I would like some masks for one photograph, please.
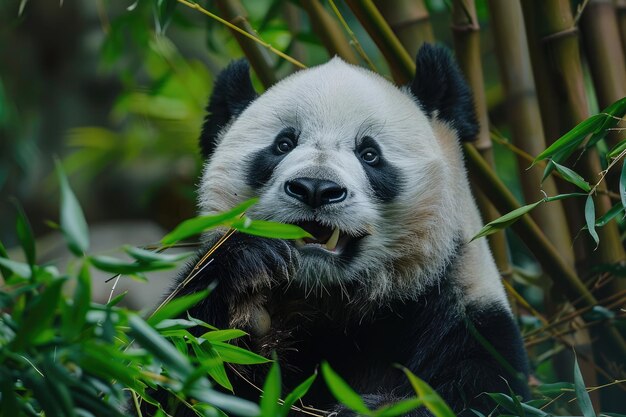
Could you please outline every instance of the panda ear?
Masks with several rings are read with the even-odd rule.
[[[204,158],[209,158],[215,149],[220,131],[239,115],[258,96],[252,85],[248,62],[244,59],[240,59],[229,64],[227,68],[220,72],[214,84],[213,91],[205,111],[209,114],[205,117],[200,138],[200,144],[201,152]]]
[[[461,141],[470,141],[475,140],[479,130],[471,91],[458,66],[446,48],[425,43],[418,52],[416,60],[416,75],[410,86],[412,92],[419,101],[423,110],[429,118],[436,117],[449,123],[458,134]]]

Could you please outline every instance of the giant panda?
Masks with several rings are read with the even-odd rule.
[[[254,90],[246,60],[233,62],[217,77],[199,142],[205,165],[199,188],[199,206],[201,214],[217,214],[255,196],[260,199],[246,214],[252,218],[299,225],[314,237],[291,241],[261,238],[240,233],[232,234],[213,255],[213,259],[179,294],[184,295],[218,284],[209,297],[188,313],[220,328],[241,328],[250,334],[241,343],[247,348],[269,357],[274,351],[281,367],[285,393],[316,371],[321,361],[327,361],[374,409],[413,395],[409,382],[396,364],[405,366],[433,387],[457,413],[470,408],[489,412],[486,392],[514,392],[527,398],[527,363],[523,345],[486,240],[469,241],[482,223],[468,183],[460,144],[475,137],[478,129],[470,90],[446,48],[425,44],[417,54],[415,79],[407,86],[399,87],[377,74],[335,58],[322,65],[294,73],[259,95]],[[235,394],[258,401],[259,393],[251,385],[262,386],[267,368],[251,367],[232,376]],[[355,415],[335,400],[319,377],[303,402],[342,416]],[[207,234],[201,256],[225,233],[221,230]],[[423,407],[407,414],[413,416],[431,415]]]

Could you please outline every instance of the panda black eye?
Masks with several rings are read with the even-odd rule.
[[[285,154],[289,152],[294,149],[294,144],[292,140],[288,138],[282,138],[276,141],[276,148],[279,153]]]
[[[375,149],[371,148],[366,148],[360,152],[360,156],[362,160],[366,163],[370,165],[375,165],[379,162],[380,158],[380,157],[378,153]]]

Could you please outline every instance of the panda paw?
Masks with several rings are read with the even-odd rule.
[[[263,290],[268,289],[278,283],[284,282],[294,275],[298,264],[298,257],[296,249],[291,242],[285,240],[264,238],[240,233],[235,233],[224,242],[213,255],[215,274],[219,279],[219,285],[228,292],[232,294],[244,294],[257,293]]]

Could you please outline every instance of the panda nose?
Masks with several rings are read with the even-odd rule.
[[[345,200],[347,196],[347,190],[336,183],[332,181],[327,180],[303,177],[294,179],[286,182],[284,188],[286,194],[308,205],[313,208],[317,208],[323,205],[338,203]]]

